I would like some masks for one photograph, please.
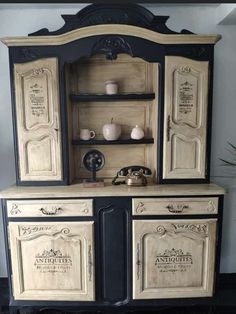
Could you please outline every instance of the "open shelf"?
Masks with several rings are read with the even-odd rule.
[[[70,97],[71,101],[75,102],[79,102],[81,101],[85,102],[96,101],[110,101],[129,100],[153,100],[155,97],[155,93],[127,93],[110,95],[106,94],[87,94],[83,93],[85,94],[70,94]]]
[[[121,139],[113,141],[109,141],[102,139],[83,140],[77,139],[79,140],[72,140],[72,144],[75,145],[121,145],[140,144],[150,144],[154,143],[154,138],[144,138],[140,140],[126,139]]]

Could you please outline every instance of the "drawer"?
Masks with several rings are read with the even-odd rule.
[[[93,199],[85,199],[81,200],[75,199],[68,199],[66,200],[15,200],[7,201],[7,209],[8,217],[45,217],[56,216],[60,217],[81,216],[93,216]]]
[[[200,197],[198,198],[134,198],[132,201],[132,211],[133,215],[166,215],[170,214],[174,215],[207,214],[218,214],[218,197],[206,198]]]

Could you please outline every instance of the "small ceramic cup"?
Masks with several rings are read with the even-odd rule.
[[[118,92],[118,83],[116,81],[112,81],[112,80],[110,81],[106,81],[105,84],[106,90],[106,94],[110,95],[117,94]]]
[[[80,129],[80,139],[85,140],[89,140],[95,137],[96,135],[95,131],[87,129]]]

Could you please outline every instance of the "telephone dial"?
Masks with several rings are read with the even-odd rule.
[[[151,175],[152,173],[150,169],[146,167],[140,166],[127,166],[129,167],[125,167],[119,170],[116,175],[112,181],[112,184],[115,185],[126,184],[130,186],[143,186],[147,185],[147,179],[146,177]],[[124,178],[125,176],[125,180],[117,181],[120,178]]]

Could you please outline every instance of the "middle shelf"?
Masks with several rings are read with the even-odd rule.
[[[79,101],[88,102],[95,101],[99,102],[104,101],[119,101],[123,100],[130,101],[135,100],[139,101],[146,100],[153,100],[155,97],[155,93],[126,93],[109,95],[107,94],[92,94],[85,93],[81,94],[70,94],[70,97],[71,101],[76,102],[81,102]]]
[[[153,144],[154,142],[154,138],[144,138],[140,140],[126,139],[121,139],[113,141],[108,141],[104,139],[100,139],[82,140],[78,139],[74,140],[72,140],[72,144],[75,145],[122,145],[127,144],[125,145],[134,144]]]

